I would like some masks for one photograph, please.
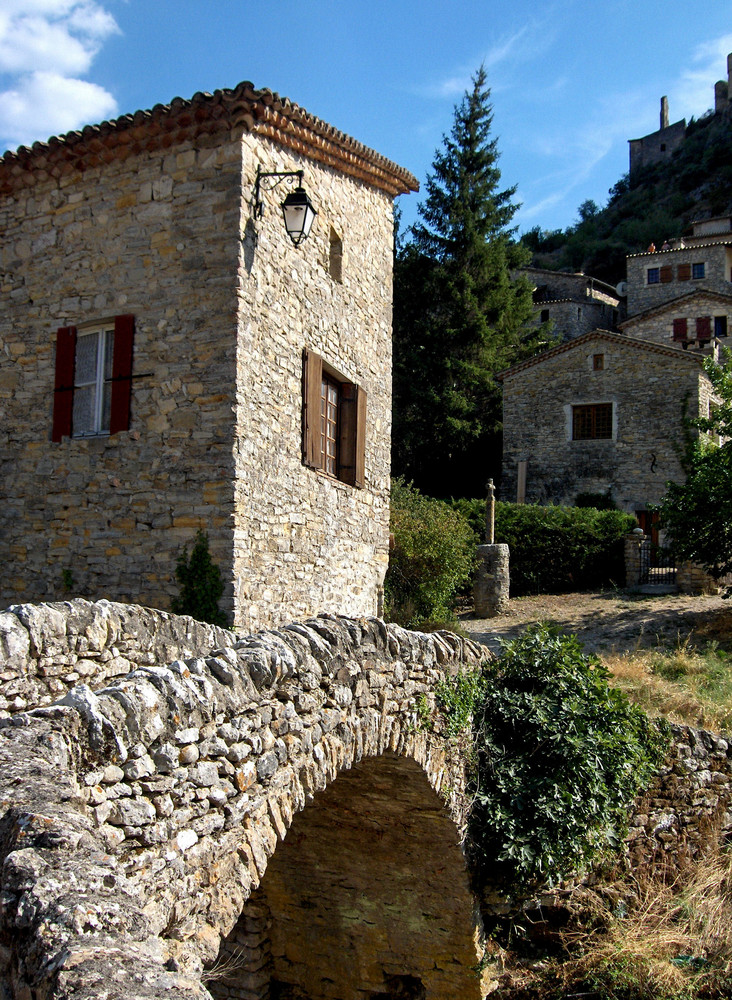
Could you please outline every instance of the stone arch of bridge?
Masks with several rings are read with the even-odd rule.
[[[428,774],[414,758],[386,750],[382,755],[366,757],[343,771],[294,817],[289,831],[269,859],[259,887],[251,894],[206,976],[214,1000],[276,1000],[280,998],[324,998],[361,997],[368,999],[481,997],[476,971],[481,939],[480,918],[471,893],[457,827],[442,797],[435,792]]]

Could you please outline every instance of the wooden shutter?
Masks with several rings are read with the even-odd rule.
[[[685,281],[690,280],[691,276],[691,265],[688,263],[678,265],[677,273],[677,277],[679,281]]]
[[[303,415],[302,419],[303,439],[303,461],[305,465],[314,468],[322,468],[321,427],[321,401],[322,357],[305,348],[303,356]]]
[[[711,339],[711,318],[707,316],[705,317],[698,317],[696,320],[696,336],[698,341],[707,341]]]
[[[365,436],[366,414],[366,392],[359,386],[352,383],[341,383],[340,437],[339,448],[340,459],[339,468],[339,478],[350,485],[363,488],[365,481]]]
[[[667,283],[672,282],[673,278],[673,268],[669,265],[665,265],[660,268],[660,279],[661,283]]]
[[[673,320],[673,341],[686,341],[687,337],[688,323],[686,318],[678,318]]]
[[[60,442],[63,436],[70,436],[72,432],[73,398],[76,340],[77,332],[76,327],[70,326],[57,329],[56,345],[55,378],[52,432],[52,441]]]
[[[110,434],[129,429],[131,396],[133,347],[135,324],[133,315],[121,315],[114,318],[114,344],[112,368],[112,390],[111,395]]]

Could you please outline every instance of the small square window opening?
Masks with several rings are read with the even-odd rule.
[[[692,279],[703,279],[705,276],[705,262],[692,263]]]
[[[656,267],[652,267],[647,269],[647,284],[649,285],[653,284],[660,283],[660,268]]]
[[[593,354],[593,370],[597,371],[604,370],[604,354]]]
[[[572,407],[572,440],[612,439],[612,403],[577,405]]]

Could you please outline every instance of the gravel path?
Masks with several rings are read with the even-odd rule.
[[[495,618],[479,619],[468,612],[460,616],[460,624],[471,637],[497,651],[499,638],[514,638],[528,623],[540,621],[555,623],[564,630],[578,635],[589,652],[624,652],[639,648],[663,647],[671,648],[688,639],[700,645],[712,640],[719,641],[720,645],[732,648],[732,601],[718,596],[655,595],[651,596],[614,591],[598,593],[580,593],[523,597],[511,599],[506,613]]]

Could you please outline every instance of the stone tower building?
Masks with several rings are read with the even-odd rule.
[[[394,196],[418,188],[411,174],[277,94],[243,83],[233,89],[181,99],[6,154],[0,160],[0,459],[3,502],[0,506],[0,596],[4,602],[38,601],[73,596],[105,597],[167,608],[174,593],[176,559],[202,528],[225,581],[224,606],[235,626],[250,630],[319,611],[374,614],[387,562],[391,388],[392,209]],[[302,183],[317,212],[311,235],[297,247],[287,237],[279,207],[290,179],[263,178],[259,185],[261,215],[254,198],[258,172],[302,172]]]

